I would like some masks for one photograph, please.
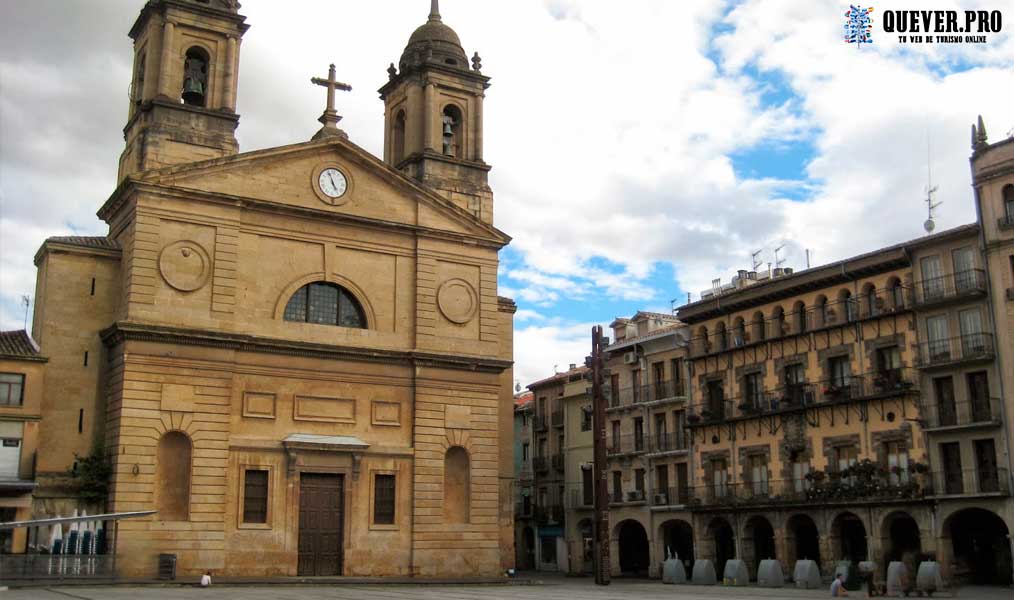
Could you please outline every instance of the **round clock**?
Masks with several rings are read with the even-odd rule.
[[[344,174],[338,169],[333,167],[322,169],[318,177],[318,185],[321,192],[327,197],[331,199],[337,199],[343,196],[346,192],[348,188],[348,181]]]

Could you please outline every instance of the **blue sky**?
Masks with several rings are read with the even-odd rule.
[[[485,153],[495,197],[495,224],[514,238],[501,256],[500,293],[514,297],[519,309],[515,332],[515,377],[524,384],[581,359],[588,351],[590,326],[643,310],[669,310],[671,299],[698,295],[715,277],[726,281],[760,249],[765,264],[782,244],[787,266],[802,268],[808,248],[818,264],[922,235],[928,139],[939,201],[938,223],[941,229],[974,220],[968,171],[968,126],[981,113],[995,142],[1014,128],[1014,40],[1008,30],[979,45],[905,46],[878,31],[877,13],[911,7],[898,2],[876,3],[874,44],[858,48],[841,41],[845,2],[787,0],[701,1],[632,0],[621,5],[609,0],[443,0],[443,20],[457,31],[467,54],[481,52],[484,73],[493,77],[485,105]],[[110,0],[100,3],[44,1],[0,4],[0,241],[0,327],[13,329],[23,324],[19,296],[34,293],[33,253],[48,235],[106,233],[94,213],[114,187],[132,55],[126,32],[139,11],[140,0]],[[322,92],[307,82],[334,61],[354,90],[338,98],[343,127],[354,142],[379,156],[383,145],[382,106],[375,91],[430,7],[422,0],[350,3],[310,0],[296,4],[247,0],[242,5],[252,27],[243,40],[238,101],[240,149],[250,150],[307,140],[319,126]],[[920,8],[997,9],[996,2],[926,0]],[[356,24],[333,36],[333,22]],[[52,186],[52,172],[60,172],[60,186]]]

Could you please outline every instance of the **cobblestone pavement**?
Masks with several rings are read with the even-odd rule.
[[[382,584],[350,585],[216,585],[209,589],[181,586],[130,586],[124,585],[93,587],[73,586],[12,590],[0,593],[2,600],[141,600],[169,600],[198,598],[208,600],[471,600],[581,600],[614,599],[631,600],[665,598],[749,600],[755,598],[767,600],[798,600],[806,598],[827,598],[827,590],[799,590],[792,588],[771,589],[754,587],[734,588],[716,586],[664,585],[657,581],[616,580],[609,587],[596,587],[590,579],[558,579],[544,579],[537,585],[388,585]],[[1007,588],[968,588],[960,590],[962,600],[1011,600],[1014,596],[1014,590]],[[855,597],[862,598],[863,594],[856,592]]]

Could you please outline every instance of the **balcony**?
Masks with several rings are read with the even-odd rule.
[[[563,410],[557,410],[552,413],[551,419],[553,427],[564,427],[564,414]]]
[[[565,507],[561,504],[554,504],[549,506],[549,520],[554,523],[562,525],[565,520]]]
[[[627,503],[641,503],[645,502],[645,493],[643,489],[641,490],[636,490],[628,491],[626,495],[626,499]]]
[[[998,225],[999,229],[1004,230],[1010,229],[1014,228],[1014,215],[1008,214],[998,218]]]
[[[914,305],[921,308],[979,296],[984,296],[986,292],[986,278],[985,271],[981,269],[970,269],[964,271],[932,278],[917,282],[914,287]]]
[[[616,408],[624,406],[631,406],[644,403],[683,399],[685,395],[685,387],[682,381],[662,380],[654,383],[629,387],[613,390],[608,399],[607,408]]]
[[[532,507],[531,502],[527,504],[523,502],[515,502],[515,518],[530,518],[532,515]]]
[[[689,436],[683,432],[675,432],[671,433],[664,433],[649,437],[647,445],[650,453],[660,453],[684,451],[689,450]]]
[[[711,332],[706,336],[698,335],[689,340],[689,351],[692,358],[706,356],[827,328],[888,316],[910,310],[913,305],[911,290],[898,284],[896,287],[866,292],[859,297],[828,301],[821,305],[808,307],[801,311],[784,313],[767,317],[762,321],[732,323]],[[965,286],[967,278],[962,278],[960,283]]]
[[[534,478],[531,468],[530,464],[524,464],[521,470],[518,474],[518,480],[521,485],[527,485],[531,484]]]
[[[545,415],[536,415],[533,420],[534,430],[540,432],[548,430],[547,419]]]
[[[939,429],[949,429],[969,427],[995,426],[1001,424],[1001,399],[984,397],[960,402],[939,402],[921,407],[924,424],[924,428],[928,431]]]
[[[560,472],[565,472],[565,457],[562,453],[560,454],[553,455],[551,460],[553,469]]]
[[[800,383],[768,390],[760,390],[748,397],[725,398],[720,401],[704,399],[701,403],[692,405],[688,421],[688,427],[708,425],[738,419],[751,418],[770,414],[787,412],[837,403],[877,398],[916,391],[918,378],[914,369],[902,367],[810,383]]]
[[[918,345],[915,365],[921,369],[935,368],[959,364],[965,362],[981,360],[990,360],[995,356],[993,335],[989,333],[974,333],[940,340],[925,342]]]
[[[1010,496],[1009,479],[1007,469],[968,469],[956,471],[933,472],[934,489],[938,495],[991,495]]]
[[[821,479],[808,479],[770,480],[742,483],[716,483],[695,487],[692,492],[693,502],[699,506],[714,507],[783,504],[812,504],[849,503],[865,501],[883,501],[920,498],[932,494],[933,486],[930,478],[905,471],[869,478],[843,476],[832,474]]]
[[[616,438],[611,435],[607,441],[607,455],[612,455],[631,454],[645,452],[646,448],[646,438],[642,435],[626,434]]]
[[[692,497],[691,493],[692,489],[688,487],[679,488],[673,487],[669,487],[655,492],[652,496],[652,506],[667,506],[684,505],[689,503]]]
[[[541,456],[534,457],[532,462],[535,473],[545,473],[549,471],[549,466],[547,457]]]

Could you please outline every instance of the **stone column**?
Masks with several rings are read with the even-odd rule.
[[[236,57],[236,40],[234,36],[229,36],[227,43],[224,74],[223,79],[223,93],[222,97],[221,108],[234,112],[235,110],[235,91],[236,79],[235,75],[237,66]]]
[[[481,161],[483,156],[483,104],[484,94],[480,94],[475,100],[474,121],[474,140],[473,144],[474,148],[473,152],[474,160]]]
[[[160,65],[160,73],[158,95],[171,99],[174,95],[171,89],[171,78],[174,37],[174,23],[166,19],[163,29],[161,54]]]
[[[434,101],[435,91],[433,83],[427,82],[424,87],[423,126],[423,150],[435,150],[433,143],[433,126],[436,116],[434,113]]]

